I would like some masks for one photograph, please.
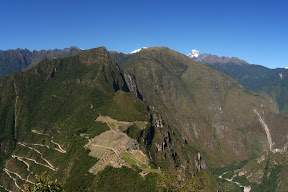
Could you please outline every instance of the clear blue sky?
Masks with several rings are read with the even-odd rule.
[[[288,66],[288,0],[190,0],[184,1],[156,0],[152,1],[136,0],[84,0],[78,1],[70,0],[0,0],[0,50],[23,48],[34,49],[38,50],[70,47],[75,45],[81,48],[86,49],[103,46],[110,50],[127,53],[142,47],[159,46],[166,46],[187,55],[192,48],[204,53],[209,53],[221,56],[234,56],[252,63],[264,65],[271,68]]]

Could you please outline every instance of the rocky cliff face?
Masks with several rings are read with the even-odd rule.
[[[144,100],[146,99],[144,98],[143,97],[139,92],[139,91],[135,82],[135,79],[131,76],[128,74],[124,73],[124,77],[125,81],[127,84],[129,91],[138,97],[139,99]]]

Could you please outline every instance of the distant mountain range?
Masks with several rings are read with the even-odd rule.
[[[188,57],[197,62],[199,62],[205,64],[214,64],[212,65],[219,64],[224,64],[231,63],[239,65],[246,65],[248,64],[246,61],[239,59],[235,57],[229,58],[231,57],[224,57],[226,56],[218,57],[220,56],[204,53],[203,54],[198,51],[194,49],[188,54]]]
[[[71,56],[73,56],[82,52],[82,49],[81,49],[77,47],[69,47],[71,48],[66,48],[62,50],[58,49],[51,50],[31,51],[27,49],[19,49],[3,51],[0,51],[0,77],[2,77],[10,73],[23,70],[24,69],[30,65],[33,65],[43,60],[44,59],[61,58]]]

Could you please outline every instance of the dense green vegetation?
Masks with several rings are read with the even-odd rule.
[[[56,181],[58,180],[52,181],[49,179],[50,178],[46,176],[46,172],[44,172],[36,178],[36,183],[32,186],[27,185],[29,184],[24,184],[24,191],[31,192],[64,192],[64,190],[62,186]]]
[[[210,169],[212,173],[216,176],[222,175],[222,174],[226,172],[229,173],[231,172],[234,173],[234,171],[239,169],[246,165],[248,161],[249,160],[245,160],[243,161],[235,162],[235,163],[228,165],[222,168],[212,168]],[[226,179],[227,178],[232,178],[230,177],[225,174]]]
[[[143,131],[140,129],[139,129],[137,125],[134,124],[131,126],[126,130],[125,131],[126,134],[130,137],[136,140],[137,140],[142,136],[144,131]]]
[[[252,190],[250,191],[260,192],[264,191],[271,192],[276,191],[278,177],[281,170],[282,166],[278,165],[272,165],[269,160],[268,160],[264,169],[264,175],[260,185],[253,183],[249,181],[248,181],[245,175],[239,176],[237,174],[238,174],[239,170],[244,167],[247,163],[249,161],[243,161],[236,164],[230,165],[223,168],[213,169],[212,168],[212,173],[217,174],[214,176],[225,174],[221,177],[231,179],[233,177],[232,182],[229,182],[224,179],[220,179],[220,178],[217,179],[221,187],[224,191],[241,191],[239,187],[235,184],[233,182],[238,182],[243,186],[250,186]],[[235,173],[237,176],[235,177],[234,177]]]
[[[281,166],[278,165],[273,168],[268,168],[268,164],[267,164],[264,170],[264,175],[260,185],[255,184],[248,181],[245,176],[238,176],[233,179],[233,181],[236,181],[246,186],[251,186],[252,190],[252,191],[259,192],[275,192],[278,185],[277,181],[278,179],[278,174],[279,174],[281,170]]]
[[[191,192],[195,191],[200,192],[204,192],[208,190],[208,187],[206,183],[200,178],[202,177],[193,177],[185,180],[181,180],[181,176],[175,172],[169,171],[163,172],[165,173],[160,174],[159,179],[157,183],[157,187],[160,192],[180,192],[184,191]]]
[[[68,178],[64,187],[66,191],[72,191],[76,189],[80,191],[84,191],[91,188],[95,176],[87,171],[98,161],[96,159],[90,156],[88,156],[87,152],[83,152],[81,151],[79,152],[80,149],[77,150],[78,147],[73,147],[75,151],[72,155],[76,157],[70,157],[71,160],[75,159],[73,162],[73,166],[69,174],[73,175],[74,176]],[[64,169],[63,172],[65,171]]]
[[[278,107],[280,112],[283,112],[288,113],[288,78],[286,78],[282,80],[269,86],[265,86],[261,88],[261,90],[269,94],[274,101],[276,101],[277,104],[278,102]]]
[[[132,122],[137,120],[138,121],[146,121],[148,120],[148,116],[147,105],[143,102],[136,98],[134,94],[121,91],[119,91],[115,93],[115,94],[113,102],[111,103],[111,107],[108,109],[107,114],[112,117],[118,120],[122,120]]]
[[[14,132],[15,130],[13,129],[14,125],[14,110],[10,106],[14,104],[14,103],[12,100],[11,102],[3,104],[0,105],[0,112],[1,116],[0,121],[0,141],[2,146],[1,146],[0,151],[0,168],[2,171],[4,164],[4,159],[7,158],[8,154],[7,154],[2,150],[1,149],[2,147],[4,148],[8,151],[10,152],[15,146],[15,141]]]
[[[138,191],[141,192],[150,192],[157,191],[156,188],[156,183],[158,175],[150,173],[151,174],[146,175],[144,180],[139,174],[140,170],[135,171],[131,169],[126,167],[118,168],[106,167],[102,172],[97,175],[97,186],[95,191],[108,192],[114,191],[125,192],[125,191],[130,192]]]

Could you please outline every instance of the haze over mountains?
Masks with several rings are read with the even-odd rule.
[[[29,62],[25,62],[25,51],[19,49],[15,62],[7,56],[1,56],[18,70],[22,70],[20,63],[34,63],[27,70],[6,75],[0,79],[0,106],[1,124],[0,149],[1,157],[0,190],[15,191],[22,189],[24,183],[35,183],[35,176],[47,170],[50,177],[57,178],[67,191],[194,191],[243,191],[243,187],[252,191],[288,191],[287,159],[288,135],[287,125],[288,121],[286,96],[287,76],[285,69],[272,69],[250,64],[237,58],[220,57],[207,54],[202,54],[194,50],[189,57],[165,47],[152,47],[141,49],[129,54],[108,51],[103,47],[84,51],[72,48],[71,52],[60,51],[48,60],[44,60],[39,63],[28,54]],[[49,54],[45,52],[41,58],[47,58]]]

